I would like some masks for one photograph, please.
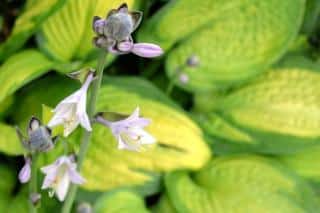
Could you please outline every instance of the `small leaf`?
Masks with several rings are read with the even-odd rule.
[[[246,146],[248,151],[279,154],[296,152],[319,143],[320,131],[319,133],[320,121],[319,115],[320,111],[320,90],[317,82],[320,81],[320,73],[311,70],[300,68],[285,68],[271,70],[248,84],[239,88],[235,89],[224,95],[216,99],[211,105],[211,112],[201,113],[199,122],[209,135],[220,138],[223,138],[233,146],[238,145]]]
[[[5,42],[0,45],[0,61],[6,58],[23,46],[27,39],[31,37],[33,33],[35,33],[41,23],[49,17],[64,4],[66,0],[48,0],[44,1],[40,0],[29,0],[24,11],[16,20],[12,31],[10,36]]]
[[[146,209],[143,198],[132,192],[128,191],[118,191],[111,193],[107,193],[98,199],[95,204],[94,208],[94,212],[99,213],[113,212],[130,213],[134,211],[134,212],[145,213],[149,213],[151,212]]]
[[[280,1],[276,0],[263,1],[257,0],[231,0],[227,2],[223,0],[218,0],[213,3],[211,0],[196,1],[192,0],[171,1],[156,13],[143,27],[139,34],[139,41],[156,43],[169,52],[166,62],[166,70],[169,77],[178,85],[190,91],[204,91],[216,89],[222,89],[246,80],[260,73],[282,56],[296,36],[302,23],[305,1],[301,0]],[[187,66],[186,63],[189,58],[195,55],[199,60],[199,65],[195,67]],[[190,80],[186,83],[178,81],[177,72],[184,72]]]
[[[165,180],[167,190],[170,201],[179,213],[204,212],[242,213],[253,212],[275,212],[279,213],[288,212],[317,212],[320,207],[317,197],[311,187],[305,182],[293,173],[281,165],[275,162],[262,157],[241,155],[241,156],[222,157],[212,161],[205,167],[191,176],[185,172],[175,172],[167,176]]]
[[[3,123],[0,123],[0,133],[1,131],[0,138],[0,152],[10,155],[20,155],[24,153],[24,151],[17,135],[15,128],[11,126],[7,125]]]
[[[43,55],[39,52],[35,50],[29,49],[30,50],[25,50],[14,55],[9,58],[5,62],[0,68],[0,82],[2,82],[0,85],[0,102],[4,101],[5,98],[13,94],[17,90],[29,82],[49,71],[49,70],[54,64],[50,61]]]

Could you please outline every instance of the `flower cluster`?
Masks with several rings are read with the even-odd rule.
[[[152,144],[157,140],[143,129],[150,124],[150,120],[139,116],[140,112],[138,106],[131,115],[122,115],[116,120],[109,120],[107,114],[109,113],[98,112],[95,116],[87,113],[87,94],[92,84],[98,82],[95,70],[91,69],[84,69],[78,72],[74,73],[68,76],[77,77],[83,85],[76,91],[62,100],[53,110],[53,115],[50,121],[45,126],[38,118],[32,117],[28,125],[26,137],[18,127],[17,133],[26,152],[24,165],[20,171],[18,176],[21,183],[28,183],[34,174],[35,159],[38,154],[47,152],[53,149],[59,136],[53,136],[52,129],[58,126],[63,126],[63,137],[68,137],[80,124],[88,135],[93,130],[92,126],[94,122],[102,124],[110,129],[115,138],[118,142],[118,148],[133,151],[139,151],[142,146]],[[142,12],[129,12],[125,3],[116,10],[112,10],[108,15],[106,19],[94,18],[93,28],[97,36],[94,41],[96,45],[107,50],[112,53],[119,54],[123,54],[131,52],[142,57],[154,57],[162,54],[162,50],[159,46],[152,44],[140,43],[134,44],[132,39],[131,34],[138,26],[141,20]],[[64,201],[71,183],[79,185],[85,183],[85,180],[78,171],[79,169],[77,165],[75,154],[67,154],[67,150],[63,155],[57,158],[55,162],[49,165],[42,167],[41,170],[45,175],[41,189],[49,189],[49,196],[56,195],[59,201]],[[41,197],[38,193],[32,191],[30,197],[33,204],[37,203]],[[100,79],[102,79],[103,69],[100,69]],[[114,115],[121,115],[117,113],[110,112]],[[91,91],[98,95],[97,91]],[[93,112],[90,108],[88,111]]]
[[[150,58],[160,56],[164,51],[157,45],[149,43],[134,43],[131,35],[137,28],[141,22],[142,16],[142,12],[138,11],[128,11],[128,8],[126,4],[123,4],[117,9],[110,11],[105,19],[96,16],[93,20],[93,29],[97,36],[94,38],[94,42],[97,47],[105,49],[114,54],[118,55],[132,53],[142,57]]]

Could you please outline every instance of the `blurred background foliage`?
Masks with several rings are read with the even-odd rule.
[[[159,140],[156,146],[141,153],[135,153],[117,150],[116,143],[108,130],[95,125],[93,139],[82,173],[87,180],[77,197],[77,204],[89,203],[96,212],[113,212],[117,213],[134,212],[176,213],[213,212],[233,213],[264,212],[319,212],[320,184],[320,0],[228,0],[127,0],[128,7],[144,11],[144,20],[134,36],[136,41],[158,43],[165,51],[163,57],[151,61],[131,55],[109,57],[98,105],[99,110],[128,114],[139,105],[143,115],[153,120],[148,130]],[[64,74],[89,66],[95,66],[97,51],[92,44],[93,33],[91,27],[92,16],[96,15],[104,17],[109,10],[118,7],[124,0],[1,0],[0,8],[0,212],[27,212],[27,189],[18,183],[17,174],[23,163],[23,152],[14,129],[15,124],[24,129],[28,120],[33,114],[46,120],[46,110],[52,108],[64,97],[81,86]],[[51,163],[66,148],[77,151],[80,133],[76,131],[71,138],[61,140],[54,151],[41,156],[41,165]],[[42,192],[41,212],[58,212],[60,207],[56,199],[49,199],[46,192]]]

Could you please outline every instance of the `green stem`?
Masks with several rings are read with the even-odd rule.
[[[174,87],[174,84],[172,80],[169,80],[169,83],[166,90],[166,95],[169,96],[170,96],[172,91]]]
[[[92,120],[94,116],[97,100],[98,94],[101,84],[103,75],[103,71],[106,59],[106,56],[107,52],[103,51],[102,51],[98,60],[97,68],[96,73],[97,78],[92,84],[91,94],[90,97],[88,107],[88,113],[90,120]],[[81,143],[79,152],[77,156],[77,167],[79,171],[80,171],[86,154],[89,146],[91,136],[91,132],[84,129],[83,130],[83,135]],[[69,213],[71,210],[72,206],[74,202],[78,187],[76,187],[78,186],[73,184],[70,188],[69,192],[62,208],[62,213]]]
[[[29,199],[30,209],[30,213],[37,213],[37,207],[32,203],[31,199],[31,195],[37,193],[37,161],[38,155],[39,154],[35,153],[33,154],[32,154],[31,171],[31,179],[29,185]]]

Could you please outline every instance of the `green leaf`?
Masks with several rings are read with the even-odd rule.
[[[290,212],[295,213],[312,212],[316,213],[320,207],[315,194],[309,185],[293,173],[275,162],[262,157],[241,155],[241,156],[222,157],[212,161],[204,168],[191,176],[185,172],[175,172],[166,176],[166,186],[170,200],[179,213],[204,212],[221,212],[225,213],[242,212],[272,212],[277,213]]]
[[[152,212],[155,213],[177,213],[176,209],[174,207],[166,194],[163,194],[162,197],[161,197],[159,202],[154,206],[153,205]]]
[[[151,212],[146,209],[143,198],[132,192],[128,191],[118,191],[111,193],[107,193],[98,199],[98,200],[95,204],[94,208],[94,212],[99,213],[130,213],[132,212],[147,213]]]
[[[12,95],[7,97],[6,96],[5,101],[4,99],[1,103],[0,101],[0,118],[1,118],[7,114],[5,113],[8,113],[11,109],[11,107],[14,101],[14,96]]]
[[[0,152],[10,155],[19,155],[24,153],[22,146],[17,136],[17,134],[15,128],[11,126],[4,124],[5,123],[0,123],[0,133],[1,131],[0,138]]]
[[[166,61],[166,70],[169,77],[178,85],[190,91],[203,91],[226,87],[243,81],[260,73],[282,56],[296,36],[302,22],[304,9],[304,0],[293,0],[285,1],[271,0],[267,1],[253,0],[232,0],[227,2],[223,0],[212,1],[208,0],[199,1],[191,0],[172,1],[162,8],[146,23],[140,32],[139,37],[141,42],[153,42],[170,51]],[[193,55],[197,56],[200,62],[197,67],[186,66],[187,59]],[[187,84],[180,82],[178,77],[180,72],[189,75],[189,80]]]
[[[16,20],[12,31],[10,36],[5,42],[0,45],[0,61],[6,58],[15,52],[24,45],[24,44],[32,35],[32,34],[36,32],[40,24],[49,17],[64,4],[66,0],[48,0],[44,1],[40,0],[32,1],[34,0],[29,0],[24,11]]]
[[[2,82],[0,85],[0,104],[7,97],[13,94],[17,90],[26,84],[38,77],[48,72],[53,65],[53,63],[46,58],[46,57],[36,50],[30,49],[29,50],[25,50],[14,55],[9,58],[5,62],[0,68],[0,82]]]
[[[293,170],[301,176],[308,179],[319,183],[320,181],[320,146],[314,146],[316,147],[309,148],[302,151],[294,154],[277,156],[276,158]]]
[[[319,143],[319,136],[320,120],[318,115],[320,112],[320,91],[317,82],[320,81],[320,73],[311,70],[300,68],[288,68],[286,69],[274,69],[263,75],[246,85],[233,90],[228,93],[217,98],[211,105],[211,110],[200,114],[200,123],[207,133],[212,136],[225,139],[233,146],[241,145],[247,147],[247,151],[253,151],[267,153],[292,153],[314,145]]]
[[[8,167],[4,165],[0,165],[0,175],[1,179],[0,186],[0,212],[8,212],[7,209],[8,204],[10,203],[11,195],[13,192],[15,186],[16,180],[15,174]]]
[[[134,109],[139,105],[142,115],[152,119],[152,124],[146,129],[159,140],[157,144],[144,152],[134,152],[118,150],[116,141],[109,129],[97,124],[94,125],[93,134],[90,148],[84,163],[82,172],[87,181],[83,187],[88,190],[96,190],[100,191],[118,187],[122,187],[147,184],[154,181],[154,173],[158,173],[170,171],[180,168],[193,169],[201,168],[210,156],[210,152],[206,144],[203,139],[202,133],[195,123],[188,118],[179,108],[162,93],[149,83],[141,79],[128,77],[122,78],[107,77],[104,81],[98,100],[98,111],[112,111],[124,114],[131,114]],[[14,117],[17,123],[21,122],[25,125],[28,118],[33,114],[38,115],[40,112],[42,103],[47,105],[53,107],[66,96],[70,94],[70,90],[75,84],[70,80],[57,76],[42,79],[34,84],[26,90],[19,97],[20,103]],[[67,138],[71,146],[80,143],[79,134],[75,133],[72,138]],[[47,82],[55,82],[53,85]],[[25,106],[23,109],[19,106]]]
[[[41,48],[53,58],[62,62],[67,62],[73,59],[82,59],[87,57],[89,53],[93,51],[94,49],[92,42],[94,36],[91,24],[94,15],[105,17],[107,13],[110,9],[117,8],[124,1],[118,0],[74,0],[72,1],[68,1],[63,7],[47,20],[44,22],[38,35],[38,42]],[[126,2],[130,7],[134,4],[135,0],[130,0]]]

